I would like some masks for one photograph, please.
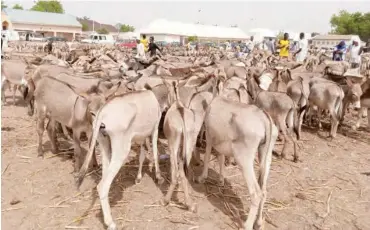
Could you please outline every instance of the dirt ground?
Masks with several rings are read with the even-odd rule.
[[[265,208],[265,230],[280,229],[319,229],[358,229],[365,230],[370,229],[370,133],[364,130],[367,124],[365,118],[360,131],[351,131],[348,115],[344,126],[340,127],[338,137],[333,140],[326,139],[328,124],[324,125],[324,130],[317,133],[317,129],[304,128],[303,137],[299,149],[303,162],[295,163],[288,160],[279,160],[274,158],[268,182],[268,196]],[[71,158],[65,154],[53,155],[50,151],[50,145],[45,131],[44,138],[45,159],[37,158],[37,138],[35,118],[28,116],[26,107],[20,102],[16,105],[11,105],[12,100],[8,92],[8,104],[2,107],[2,226],[3,230],[18,229],[105,229],[96,188],[101,175],[100,171],[91,173],[85,180],[80,190],[76,189],[72,174],[73,166]],[[248,191],[245,183],[237,166],[226,167],[226,182],[224,187],[217,186],[218,170],[218,162],[213,156],[208,181],[204,184],[191,183],[190,187],[193,201],[198,204],[198,213],[191,213],[183,208],[184,196],[180,185],[171,204],[165,208],[158,203],[167,189],[170,169],[168,159],[161,162],[162,175],[168,179],[161,187],[154,182],[152,173],[145,166],[142,183],[135,184],[138,162],[136,153],[132,151],[130,162],[123,167],[113,184],[110,193],[110,201],[113,217],[120,229],[144,229],[157,230],[176,229],[183,230],[198,229],[205,230],[238,229],[240,220],[245,221],[250,205]],[[61,148],[68,149],[71,143],[60,138]],[[201,166],[193,168],[198,176],[201,171]],[[278,152],[282,146],[277,145]]]

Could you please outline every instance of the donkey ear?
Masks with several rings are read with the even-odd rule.
[[[351,79],[347,77],[346,78],[346,82],[349,87],[352,87],[353,85],[353,83]]]
[[[202,79],[200,77],[193,75],[195,76],[191,76],[186,82],[184,86],[187,87],[195,87],[201,84],[202,83]]]

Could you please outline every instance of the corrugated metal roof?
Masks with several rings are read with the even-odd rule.
[[[242,39],[249,38],[249,36],[243,32],[240,28],[233,28],[217,26],[202,25],[185,23],[173,21],[169,21],[165,19],[158,19],[150,23],[147,27],[140,30],[139,32],[142,34],[166,34],[170,35],[191,36],[195,36],[203,38],[211,38]]]
[[[7,9],[3,9],[4,11],[8,16],[12,23],[26,23],[35,24],[48,25],[65,26],[69,26],[82,27],[81,25],[74,16],[66,14],[53,13],[47,12],[40,12],[36,11],[24,10],[11,9],[5,8]]]
[[[95,30],[96,30],[104,28],[109,32],[118,32],[118,29],[116,28],[112,25],[106,24],[102,24],[96,21],[92,20],[85,20],[81,18],[77,18],[77,19],[81,24],[81,26],[83,22],[84,23],[88,26],[88,30],[91,31],[93,30],[93,26]],[[94,22],[94,27],[93,25]]]
[[[330,34],[328,35],[318,35],[312,38],[312,40],[350,40],[355,36],[357,35],[340,35]]]

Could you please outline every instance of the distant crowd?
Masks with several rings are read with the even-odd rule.
[[[232,44],[230,42],[226,42],[225,45],[219,48],[223,50],[235,52],[236,58],[241,57],[244,53],[248,53],[255,49],[269,50],[273,54],[278,55],[280,59],[293,60],[297,62],[303,62],[306,58],[308,53],[309,45],[308,41],[305,37],[305,33],[300,33],[299,40],[298,42],[291,42],[288,33],[284,33],[283,38],[275,41],[271,38],[265,40],[259,43],[256,43],[253,36],[245,43],[240,42]],[[334,47],[332,59],[334,61],[341,61],[345,60],[345,56],[348,52],[350,55],[350,61],[352,68],[356,68],[360,65],[362,53],[370,52],[370,42],[367,43],[365,47],[361,47],[358,41],[354,41],[348,47],[345,42],[346,41],[342,41]]]

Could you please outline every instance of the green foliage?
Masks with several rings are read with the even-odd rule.
[[[59,1],[55,0],[46,1],[44,0],[40,0],[36,2],[36,4],[29,10],[44,12],[48,12],[59,13],[63,14],[64,12],[63,6],[62,5]]]
[[[320,34],[316,32],[312,32],[314,33],[311,33],[311,37],[316,37],[314,36],[320,35]]]
[[[109,31],[108,30],[104,28],[101,28],[95,31],[99,34],[109,34]]]
[[[284,38],[284,32],[283,31],[279,31],[279,32],[276,37],[277,37],[277,39],[278,41]]]
[[[89,29],[87,24],[85,23],[81,23],[82,27],[82,31],[88,31]]]
[[[7,6],[4,1],[1,1],[1,9],[3,9],[7,8]]]
[[[189,42],[194,42],[198,40],[197,36],[189,36],[188,39]]]
[[[344,10],[343,10],[338,13],[338,15],[334,14],[331,18],[330,22],[333,29],[332,32],[336,34],[350,35],[349,34],[359,35],[361,39],[367,41],[370,37],[370,12],[364,13],[358,12],[350,13]]]
[[[14,9],[24,10],[23,9],[23,7],[19,4],[18,3],[14,5],[13,8]]]
[[[116,26],[119,26],[119,31],[122,32],[133,32],[135,31],[135,27],[131,26],[127,24],[128,25],[124,24],[119,24]]]

